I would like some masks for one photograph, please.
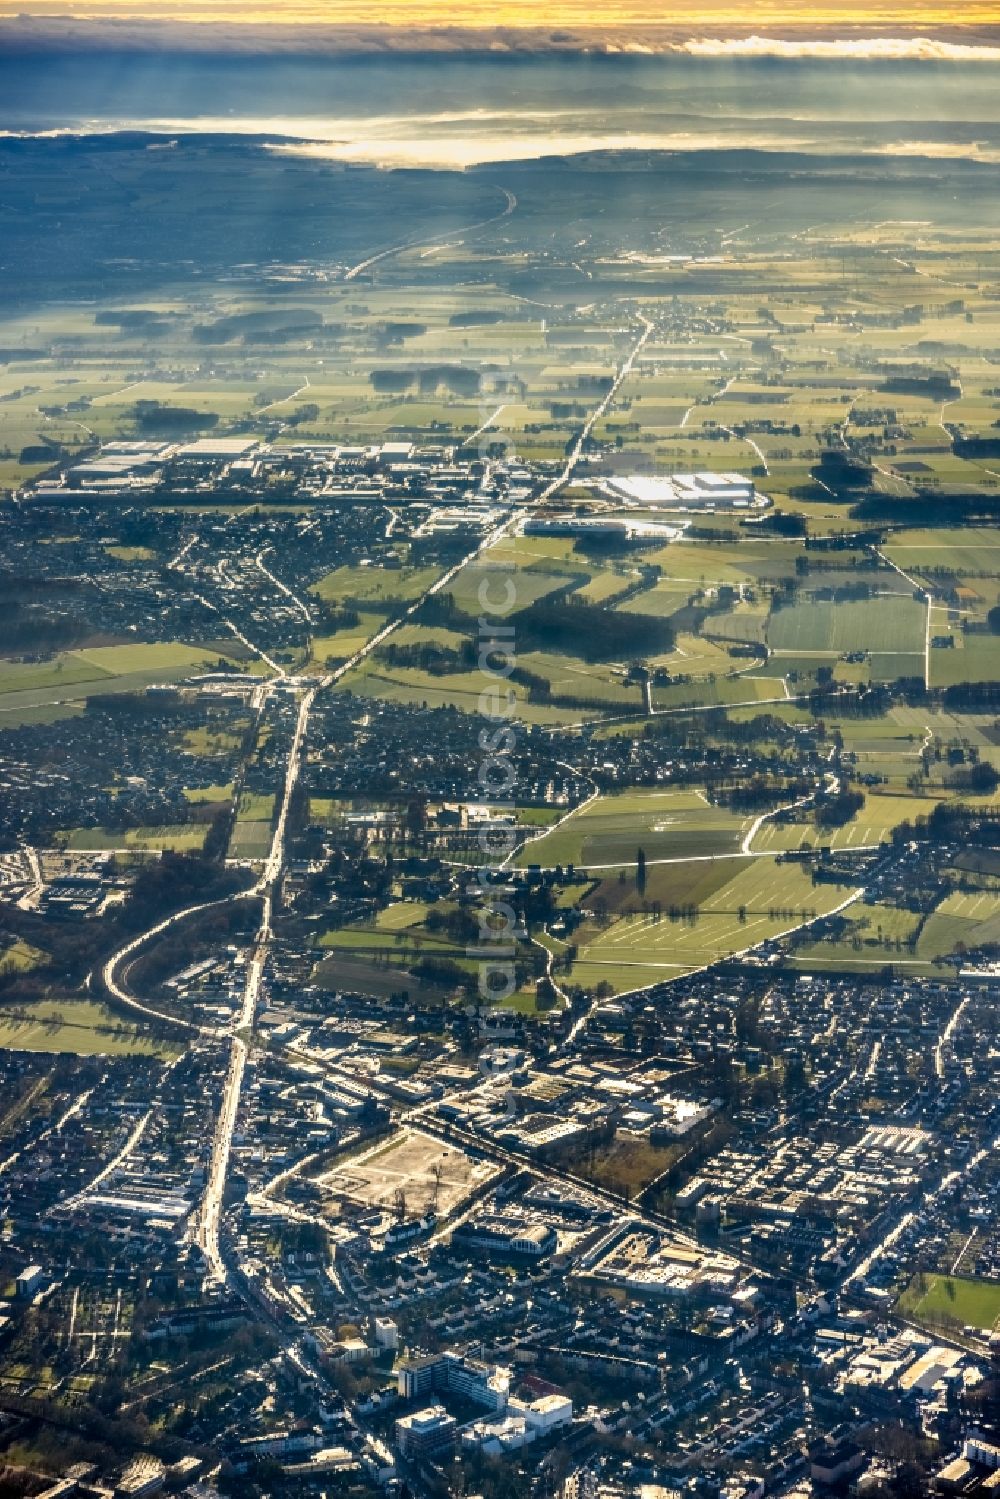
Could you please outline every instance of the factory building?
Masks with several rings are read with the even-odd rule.
[[[701,472],[666,475],[639,475],[608,478],[603,488],[613,499],[647,508],[686,511],[753,511],[767,508],[772,502],[765,496],[758,494],[753,480],[735,472]]]

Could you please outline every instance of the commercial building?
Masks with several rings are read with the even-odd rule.
[[[753,480],[734,472],[715,473],[708,471],[667,475],[638,475],[609,478],[604,485],[605,491],[614,498],[647,508],[689,511],[743,511],[766,509],[771,503],[767,497],[758,494]]]
[[[509,1371],[499,1368],[493,1369],[449,1351],[444,1353],[408,1360],[398,1366],[396,1372],[398,1393],[402,1399],[413,1399],[432,1393],[438,1394],[453,1393],[495,1412],[505,1410],[508,1401],[510,1381]]]
[[[458,1422],[439,1404],[435,1404],[415,1413],[399,1418],[395,1423],[396,1444],[401,1455],[405,1458],[418,1459],[442,1455],[451,1451],[454,1445]]]
[[[473,1219],[456,1227],[451,1236],[451,1244],[453,1248],[484,1253],[493,1259],[538,1261],[552,1254],[557,1246],[558,1240],[555,1230],[549,1225],[542,1223],[531,1223],[519,1218],[492,1216]]]
[[[30,1264],[17,1275],[15,1282],[15,1294],[18,1299],[27,1299],[33,1296],[40,1288],[45,1280],[45,1272],[41,1265],[35,1264]]]

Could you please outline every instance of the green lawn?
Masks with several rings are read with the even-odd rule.
[[[233,783],[220,783],[212,785],[194,788],[186,786],[184,793],[187,800],[193,804],[211,803],[230,800],[233,793]]]
[[[941,1319],[962,1326],[969,1325],[982,1330],[991,1330],[1000,1318],[1000,1283],[988,1281],[941,1275],[914,1277],[900,1299],[897,1309],[917,1319],[932,1322]]]
[[[65,830],[54,835],[56,842],[69,849],[90,850],[122,848],[142,850],[186,850],[201,849],[207,833],[207,824],[184,824],[173,826],[148,827],[120,830],[103,827]]]
[[[539,864],[550,867],[571,862],[584,867],[635,865],[639,846],[644,850],[647,861],[735,853],[750,821],[723,808],[711,806],[697,789],[665,791],[630,791],[601,797],[571,815],[560,826],[527,845],[517,858],[517,865]]]
[[[13,1050],[91,1055],[100,1054],[111,1055],[142,1054],[166,1057],[175,1054],[175,1048],[139,1033],[133,1025],[105,1007],[89,1001],[60,1000],[43,1002],[26,1007],[0,1007],[0,1046]]]
[[[19,939],[0,952],[0,975],[6,975],[15,972],[27,972],[44,962],[47,956],[44,952]]]

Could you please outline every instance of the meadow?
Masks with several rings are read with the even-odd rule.
[[[618,916],[607,912],[599,892],[586,902],[593,915],[573,936],[580,955],[571,968],[571,980],[591,987],[607,982],[617,993],[674,978],[722,958],[731,957],[826,914],[850,898],[852,889],[830,884],[813,886],[809,873],[797,864],[778,865],[771,859],[721,860],[727,878],[718,884],[714,877],[704,882],[687,867],[677,887],[677,906],[666,906],[659,912],[634,909]],[[650,906],[651,888],[647,890],[643,905]]]
[[[170,1044],[149,1037],[105,1007],[88,1000],[66,999],[48,1000],[21,1007],[0,1004],[0,1047],[23,1051],[114,1056],[136,1054],[167,1058],[177,1053]]]
[[[751,821],[708,803],[702,791],[688,789],[665,791],[630,791],[600,797],[585,804],[540,838],[529,842],[516,858],[517,866],[539,865],[549,868],[570,863],[589,869],[631,867],[636,863],[638,850],[641,846],[648,862],[716,857],[736,852]]]
[[[905,1315],[932,1323],[940,1319],[953,1325],[970,1326],[985,1331],[991,1331],[1000,1319],[1000,1283],[954,1276],[932,1275],[914,1277],[897,1304],[898,1310]]]

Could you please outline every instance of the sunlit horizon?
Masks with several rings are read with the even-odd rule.
[[[556,0],[541,19],[535,0],[504,0],[497,6],[482,0],[331,0],[296,0],[278,7],[266,0],[239,6],[230,0],[169,0],[153,5],[142,0],[35,0],[27,12],[20,0],[0,0],[0,20],[26,23],[62,20],[73,22],[156,22],[165,25],[223,25],[239,31],[249,27],[309,27],[458,28],[475,31],[508,28],[545,32],[564,25],[584,32],[634,28],[683,34],[693,38],[731,33],[734,39],[772,34],[787,39],[819,32],[839,38],[870,37],[876,30],[904,38],[946,32],[953,38],[1000,26],[1000,16],[993,0],[973,0],[965,5],[929,0],[907,5],[890,0],[833,5],[798,3],[794,0],[769,0],[748,10],[733,0],[675,6],[668,15],[652,0],[621,0],[601,10],[599,22],[588,0]]]

